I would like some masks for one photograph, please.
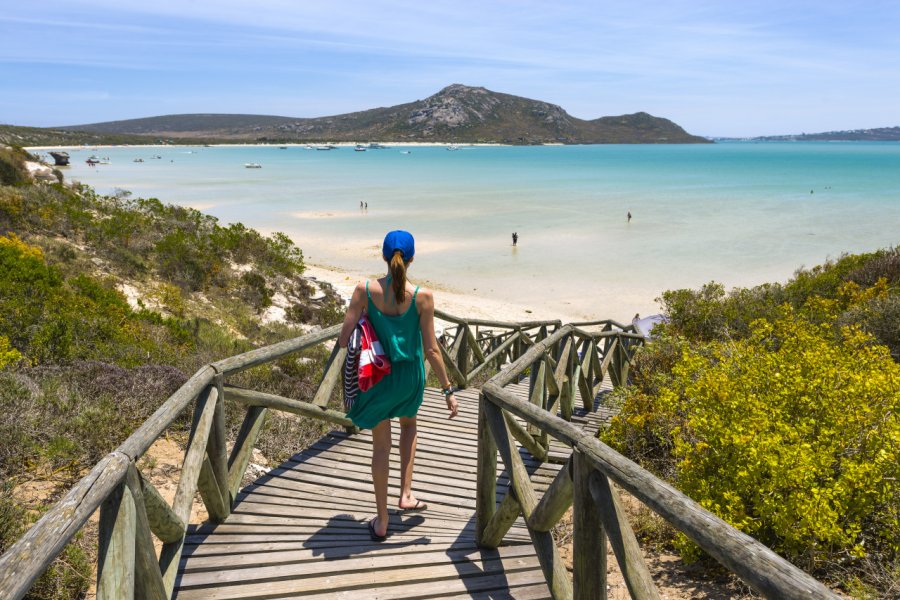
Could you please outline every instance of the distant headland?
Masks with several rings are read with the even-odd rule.
[[[690,134],[673,122],[644,112],[586,120],[575,118],[558,105],[455,83],[425,99],[390,107],[318,118],[233,114],[184,114],[50,128],[0,126],[0,142],[25,146],[89,144],[146,144],[167,141],[174,143],[269,143],[347,141],[474,143],[494,143],[524,145],[549,144],[641,144],[708,143],[708,139]]]

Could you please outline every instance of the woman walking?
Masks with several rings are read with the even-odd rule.
[[[379,280],[360,282],[355,288],[345,318],[339,340],[340,347],[346,347],[360,317],[365,314],[375,330],[378,339],[391,364],[391,372],[369,390],[360,394],[347,415],[358,427],[372,430],[373,444],[372,467],[377,513],[367,524],[372,541],[386,540],[388,521],[387,494],[390,452],[392,443],[391,419],[399,417],[400,431],[401,485],[398,506],[403,511],[424,511],[428,506],[413,495],[411,488],[417,439],[416,414],[423,400],[425,377],[423,357],[429,361],[441,385],[450,418],[456,417],[458,408],[435,335],[433,294],[429,289],[412,286],[407,279],[407,269],[413,260],[415,252],[413,235],[398,229],[388,233],[383,241],[382,254],[389,272]]]

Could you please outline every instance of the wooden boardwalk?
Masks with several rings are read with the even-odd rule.
[[[368,431],[352,436],[335,431],[242,490],[231,516],[221,525],[208,524],[189,529],[174,596],[181,599],[283,598],[287,597],[320,598],[550,598],[550,594],[521,516],[497,550],[480,550],[474,543],[478,391],[468,390],[458,393],[459,417],[448,421],[440,392],[428,388],[419,417],[418,447],[413,488],[416,495],[429,504],[428,510],[420,513],[391,511],[388,541],[378,544],[371,541],[365,524],[375,513],[370,471],[371,437]],[[524,451],[520,451],[539,495],[556,475],[570,450],[563,445],[552,445],[550,462],[539,463]],[[398,429],[395,424],[388,505],[396,506],[399,483]],[[573,418],[589,429],[596,428],[605,411]],[[527,383],[509,387],[522,397],[527,397]],[[498,500],[506,493],[506,474],[498,482]]]

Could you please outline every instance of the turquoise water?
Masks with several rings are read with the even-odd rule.
[[[451,152],[442,147],[391,148],[357,153],[347,147],[325,152],[301,147],[184,147],[79,149],[66,176],[90,184],[106,194],[120,187],[138,195],[198,208],[227,222],[239,221],[267,232],[278,230],[290,234],[311,261],[367,274],[381,271],[379,244],[386,230],[405,227],[417,236],[417,258],[411,275],[461,291],[556,310],[565,315],[628,317],[657,310],[654,300],[665,289],[697,286],[714,279],[729,287],[787,280],[798,267],[815,265],[846,252],[860,252],[898,244],[900,236],[900,143],[723,143],[712,145],[630,146],[473,147]],[[91,168],[83,162],[91,154],[110,158],[110,164]],[[511,232],[519,232],[519,246],[511,247]],[[261,169],[243,168],[249,161],[261,164]]]

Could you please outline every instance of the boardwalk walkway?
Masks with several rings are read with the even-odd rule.
[[[302,597],[307,598],[547,598],[551,597],[527,531],[520,517],[497,550],[479,550],[474,541],[476,466],[477,390],[459,392],[460,414],[449,422],[440,392],[429,388],[419,416],[419,436],[413,491],[430,506],[422,513],[392,511],[388,542],[377,544],[370,541],[365,522],[375,513],[370,474],[371,437],[368,431],[352,436],[335,431],[242,490],[232,515],[221,525],[207,524],[189,531],[174,596],[180,599],[213,599]],[[567,457],[568,447],[553,445],[550,462],[540,463],[521,451],[537,492],[543,493]],[[396,445],[392,451],[389,502],[395,505],[398,492],[399,455]],[[593,430],[604,415],[603,411],[572,419]],[[527,396],[527,383],[509,386],[523,398]],[[506,475],[498,481],[498,500],[506,491]]]

